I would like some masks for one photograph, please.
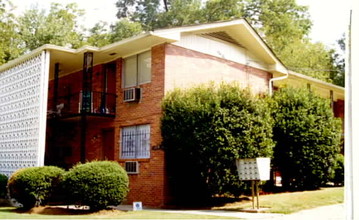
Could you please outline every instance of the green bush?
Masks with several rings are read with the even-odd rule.
[[[219,194],[232,194],[237,195],[243,193],[242,183],[238,180],[238,176],[235,164],[235,159],[239,158],[268,157],[272,155],[274,144],[272,140],[272,119],[266,103],[263,99],[254,96],[247,90],[242,90],[235,84],[223,84],[217,87],[213,85],[196,87],[188,90],[176,90],[168,94],[163,103],[162,131],[163,143],[166,152],[168,167],[168,172],[171,189],[177,201],[182,200],[188,202],[188,198],[194,199],[201,199],[206,200],[209,196]]]
[[[342,154],[338,154],[336,160],[336,164],[334,168],[334,173],[332,181],[333,181],[336,186],[343,186],[344,184],[344,156]]]
[[[68,195],[69,201],[71,204],[84,205],[90,206],[90,208],[96,210],[103,209],[109,206],[115,206],[120,204],[127,195],[129,182],[126,171],[116,162],[110,161],[96,161],[83,164],[79,164],[70,169],[64,176],[63,186]]]
[[[6,198],[7,194],[7,187],[8,177],[6,175],[2,174],[0,174],[0,198]]]
[[[278,167],[282,174],[282,182],[284,187],[290,189],[315,189],[326,183],[329,179],[335,163],[336,157],[340,149],[341,124],[339,119],[334,118],[332,108],[331,110],[329,100],[319,97],[306,89],[283,88],[275,93],[273,97],[273,116],[275,120],[275,124],[273,129],[274,139],[277,144],[274,150],[274,164]]]
[[[64,170],[60,168],[52,166],[46,166],[44,167],[32,167],[20,169],[13,173],[8,182],[8,186],[10,197],[14,199],[18,202],[22,204],[24,208],[28,209],[39,205],[45,205],[59,183],[64,172]]]

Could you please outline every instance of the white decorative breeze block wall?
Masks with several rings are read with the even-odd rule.
[[[5,70],[0,72],[0,173],[10,176],[14,171],[20,168],[38,166],[43,166],[44,164],[46,125],[47,96],[49,71],[49,53],[43,50],[41,53],[16,64]]]

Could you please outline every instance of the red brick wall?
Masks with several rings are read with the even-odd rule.
[[[142,201],[143,205],[160,207],[164,205],[165,172],[164,153],[162,150],[156,150],[155,148],[161,144],[160,124],[160,120],[162,112],[161,107],[161,101],[164,95],[164,55],[165,45],[160,45],[152,48],[152,76],[151,83],[145,84],[138,86],[142,88],[142,97],[139,103],[123,103],[123,92],[121,80],[117,82],[118,93],[119,97],[117,103],[115,125],[116,123],[116,131],[115,129],[116,138],[115,143],[120,143],[120,136],[121,128],[127,126],[146,124],[150,124],[151,134],[150,145],[151,149],[150,153],[151,157],[150,159],[132,159],[132,161],[139,161],[139,174],[130,174],[130,191],[126,201],[129,203],[135,201]],[[120,145],[116,144],[115,150],[116,154],[115,157],[119,159]],[[131,160],[118,159],[120,163]],[[118,69],[121,69],[121,62],[118,62]]]
[[[86,156],[87,160],[102,159],[103,155],[103,144],[102,129],[114,128],[114,139],[113,158],[122,165],[127,161],[139,161],[139,174],[129,174],[130,182],[130,191],[125,202],[142,201],[143,205],[160,207],[165,205],[169,200],[165,167],[165,156],[163,151],[157,147],[161,145],[160,117],[162,113],[161,104],[166,88],[167,92],[172,88],[181,86],[185,87],[214,80],[232,81],[237,79],[241,85],[253,87],[255,92],[265,92],[268,88],[269,73],[239,64],[172,45],[165,44],[152,47],[152,76],[151,83],[140,85],[142,89],[142,97],[139,103],[123,103],[122,72],[122,58],[116,61],[116,91],[117,97],[115,118],[89,117],[87,121]],[[120,159],[121,128],[127,126],[140,125],[142,124],[150,124],[151,130],[150,145],[150,159]],[[78,162],[80,158],[80,135],[79,118],[66,122],[72,124],[66,128],[73,128],[62,137],[65,139],[72,135],[67,144],[72,147],[72,156],[64,158],[66,162],[70,164]],[[60,78],[59,91],[71,87],[71,92],[80,91],[82,87],[82,71]],[[102,74],[96,74],[102,72],[102,65],[94,66],[93,75],[93,89],[101,91]],[[49,98],[51,104],[53,85],[50,81]],[[67,91],[60,91],[59,96],[63,95]],[[49,140],[47,148],[48,150],[51,144]],[[66,145],[66,139],[61,141]]]

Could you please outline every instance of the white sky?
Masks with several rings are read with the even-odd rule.
[[[315,42],[319,41],[322,42],[328,46],[333,47],[338,39],[345,33],[348,27],[349,19],[350,0],[296,0],[299,5],[305,5],[309,6],[309,10],[313,24],[310,37]],[[18,13],[25,9],[29,9],[31,5],[38,4],[40,8],[48,8],[53,1],[64,5],[72,2],[76,2],[80,9],[85,9],[86,13],[85,18],[82,22],[84,23],[86,27],[92,27],[97,22],[101,20],[110,23],[114,22],[116,20],[116,16],[117,9],[115,5],[116,0],[11,0],[18,9]]]

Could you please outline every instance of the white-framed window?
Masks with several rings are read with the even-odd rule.
[[[126,159],[137,158],[135,159],[146,158],[150,158],[150,126],[148,123],[147,125],[143,125],[123,127],[121,131],[121,158]]]
[[[125,58],[123,64],[123,78],[124,80],[123,87],[126,88],[132,87],[151,82],[151,51],[147,51],[136,55]]]

